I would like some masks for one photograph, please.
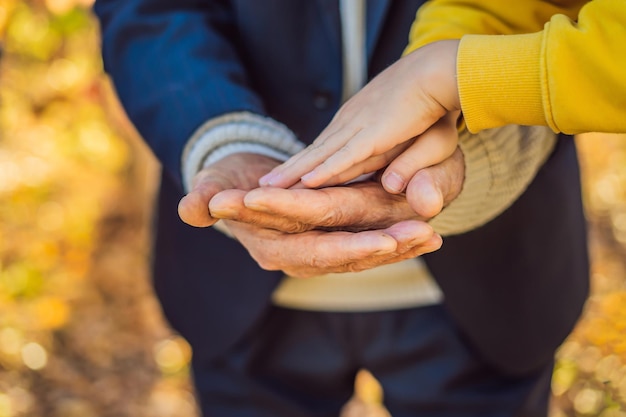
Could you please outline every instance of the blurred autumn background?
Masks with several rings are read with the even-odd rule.
[[[0,347],[0,417],[194,417],[198,415],[189,379],[190,348],[166,326],[149,284],[150,211],[158,166],[125,118],[102,71],[97,24],[90,12],[92,0],[0,0]],[[626,417],[626,168],[626,137],[617,135],[591,135],[577,138],[582,161],[586,211],[589,219],[593,293],[581,323],[559,352],[554,378],[551,417],[580,416]],[[357,378],[357,400],[350,403],[344,414],[358,416],[386,416],[379,404],[383,394],[367,372]]]

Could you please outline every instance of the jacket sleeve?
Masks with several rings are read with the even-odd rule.
[[[130,118],[170,175],[181,185],[181,157],[186,144],[194,131],[206,121],[222,114],[242,111],[264,115],[263,102],[250,87],[249,80],[235,44],[236,32],[231,11],[227,2],[217,1],[198,2],[194,0],[98,0],[93,8],[101,24],[104,67],[112,79],[120,99]]]
[[[626,118],[624,114],[626,91],[626,78],[623,71],[626,66],[626,3],[621,0],[593,0],[584,6],[575,20],[565,15],[554,15],[541,31],[527,35],[493,36],[472,35],[461,39],[458,56],[458,83],[462,106],[468,128],[473,131],[512,123],[549,126],[552,130],[571,134],[592,131],[626,133]]]

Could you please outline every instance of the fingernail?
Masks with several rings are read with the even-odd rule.
[[[392,249],[381,249],[372,253],[373,256],[382,255],[387,255],[395,251]]]
[[[301,181],[304,183],[305,183],[311,180],[314,180],[315,176],[313,172],[309,172],[301,177]]]
[[[267,211],[267,207],[261,203],[259,198],[257,198],[253,195],[248,194],[244,198],[243,202],[244,202],[245,207],[256,211],[260,211],[262,212]]]
[[[210,215],[214,218],[227,219],[236,217],[238,214],[238,210],[235,210],[227,208],[217,208],[219,209],[214,209],[210,211]]]
[[[399,193],[403,191],[405,187],[405,183],[402,177],[398,175],[398,174],[394,172],[390,172],[388,175],[387,173],[383,179],[385,189],[392,193]]]
[[[385,255],[389,254],[393,252],[397,249],[397,242],[391,235],[384,234],[380,236],[379,235],[377,243],[378,248],[373,252],[373,255]]]
[[[277,174],[275,173],[271,172],[259,178],[259,185],[262,186],[271,186],[274,181],[276,180]]]

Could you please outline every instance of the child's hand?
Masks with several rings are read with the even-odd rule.
[[[311,188],[348,181],[362,174],[380,169],[404,150],[409,152],[401,161],[412,161],[417,164],[402,173],[413,172],[444,160],[456,149],[456,141],[449,140],[438,143],[437,137],[450,135],[424,134],[411,144],[412,140],[433,126],[434,132],[441,130],[435,124],[449,112],[460,109],[456,79],[456,53],[459,41],[442,41],[425,46],[402,58],[380,74],[341,107],[331,122],[311,145],[260,179],[260,185],[269,185],[277,187],[288,187],[301,180],[303,185]],[[442,123],[449,127],[449,119],[442,119]]]
[[[421,135],[407,148],[391,162],[382,175],[381,182],[386,191],[395,194],[403,192],[411,179],[419,170],[442,162],[452,155],[458,146],[458,135],[457,122],[460,112],[455,111],[449,113],[438,121]]]

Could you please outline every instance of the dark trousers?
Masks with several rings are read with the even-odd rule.
[[[263,321],[229,352],[211,363],[193,363],[193,369],[198,399],[205,417],[336,417],[353,392],[355,374],[362,368],[369,370],[383,386],[385,405],[394,417],[546,417],[549,397],[552,363],[539,373],[520,378],[506,377],[478,359],[472,350],[460,337],[442,305],[393,311],[356,313],[332,313],[303,311],[274,307]]]

